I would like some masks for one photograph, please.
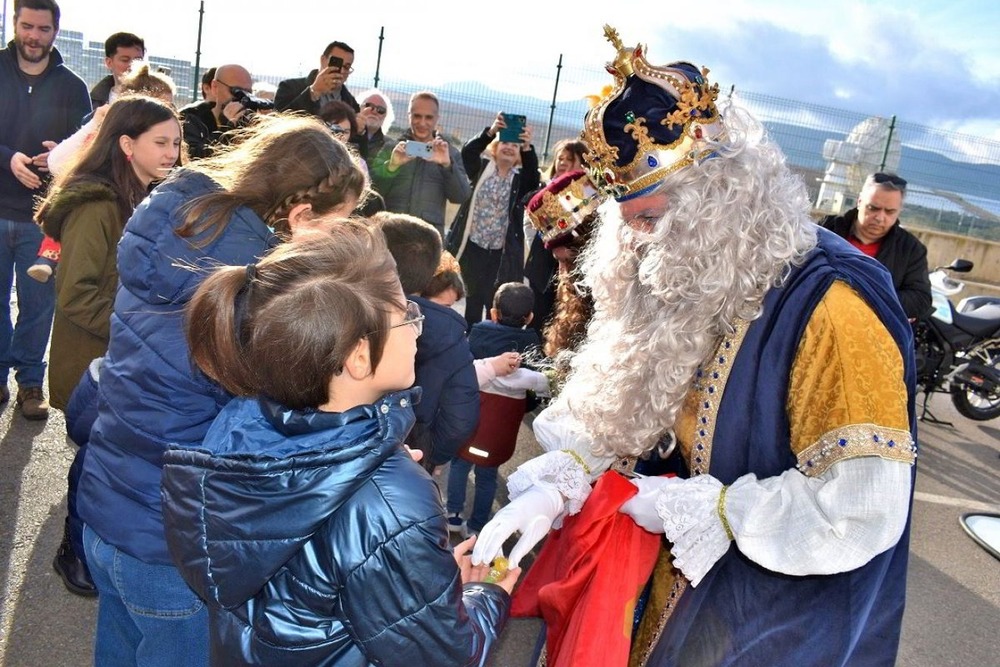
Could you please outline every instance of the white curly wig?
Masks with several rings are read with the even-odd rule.
[[[699,365],[713,352],[721,336],[731,332],[737,320],[758,318],[765,293],[781,282],[793,265],[800,264],[816,243],[815,225],[808,216],[809,204],[802,180],[790,172],[779,149],[765,137],[761,125],[745,111],[732,106],[724,113],[727,136],[717,147],[716,155],[671,175],[655,192],[668,195],[667,213],[647,232],[634,231],[622,219],[618,203],[609,200],[602,206],[596,238],[581,255],[578,265],[594,297],[595,309],[585,340],[572,360],[570,375],[556,402],[568,408],[593,438],[595,455],[637,456],[652,449],[663,434],[671,430]]]

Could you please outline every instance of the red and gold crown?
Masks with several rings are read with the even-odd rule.
[[[545,188],[534,195],[526,207],[531,224],[540,232],[546,248],[551,248],[570,241],[584,232],[584,225],[595,212],[602,198],[584,171],[575,170],[563,174],[552,180]]]
[[[719,90],[718,85],[710,85],[706,77],[709,71],[686,62],[675,62],[658,68],[648,64],[642,44],[630,49],[624,47],[615,28],[605,25],[605,36],[617,50],[616,59],[605,67],[615,78],[612,88],[597,99],[594,107],[587,113],[582,138],[590,149],[586,158],[591,178],[602,192],[622,201],[650,192],[667,176],[712,154],[715,150],[713,143],[724,137],[725,131],[715,103]]]

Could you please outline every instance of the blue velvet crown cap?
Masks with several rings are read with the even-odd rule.
[[[582,138],[590,149],[586,158],[592,182],[604,193],[621,202],[650,192],[667,176],[708,156],[715,151],[713,144],[724,138],[725,130],[715,103],[718,96],[718,85],[710,85],[707,79],[708,70],[685,62],[677,62],[655,68],[647,62],[641,44],[632,49],[624,48],[616,30],[605,25],[605,36],[617,49],[616,60],[607,64],[607,70],[616,78],[613,86],[586,115]]]

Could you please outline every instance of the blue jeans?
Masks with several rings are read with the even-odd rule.
[[[15,378],[19,386],[25,387],[42,386],[45,375],[44,357],[51,330],[55,303],[54,281],[39,282],[27,276],[27,270],[36,260],[43,235],[39,226],[31,222],[18,222],[0,218],[0,292],[3,296],[0,300],[0,378],[5,384],[10,368],[17,369]],[[16,274],[18,312],[16,324],[12,324],[9,295]]]
[[[468,529],[479,533],[489,520],[498,484],[498,467],[475,465],[459,457],[455,457],[451,462],[448,478],[447,510],[449,514],[463,512],[465,503],[467,481],[471,469],[475,467],[475,491],[472,512],[467,523]]]
[[[95,639],[94,664],[101,667],[192,667],[207,666],[209,657],[209,623],[207,607],[186,584],[174,566],[149,564],[136,559],[102,540],[90,526],[84,525],[84,541],[88,565],[99,594],[97,628]]]

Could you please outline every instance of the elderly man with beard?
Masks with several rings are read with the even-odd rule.
[[[722,116],[716,107],[717,89],[690,63],[651,66],[641,47],[625,48],[612,28],[605,30],[619,54],[608,67],[616,83],[586,116],[584,135],[592,178],[613,200],[602,205],[597,237],[581,258],[583,276],[593,293],[595,313],[559,398],[534,421],[535,432],[547,453],[521,466],[509,479],[511,502],[483,529],[472,560],[489,561],[513,532],[523,533],[510,555],[512,566],[555,524],[584,516],[608,475],[631,474],[633,488],[614,517],[628,516],[647,531],[665,536],[624,613],[632,665],[892,665],[895,661],[904,602],[911,497],[916,450],[911,332],[885,269],[809,219],[806,190],[755,120],[732,104]],[[623,623],[609,623],[574,636],[570,643],[620,638]],[[546,606],[551,665],[554,616]]]

